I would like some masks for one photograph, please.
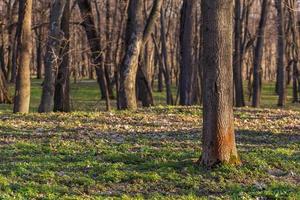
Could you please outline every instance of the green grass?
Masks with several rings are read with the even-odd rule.
[[[85,112],[104,111],[105,109],[105,102],[100,100],[100,92],[96,81],[88,80],[82,80],[77,83],[71,83],[71,105],[72,111],[87,111]],[[264,83],[262,89],[261,108],[277,108],[277,101],[278,97],[275,92],[274,83]],[[31,99],[30,108],[31,112],[37,112],[38,106],[40,102],[42,85],[40,80],[32,79]],[[166,106],[166,95],[164,90],[162,93],[156,92],[156,86],[153,94],[156,107],[157,106]],[[291,86],[288,86],[288,91],[287,104],[285,109],[300,110],[300,104],[296,103],[292,103],[292,90]],[[12,105],[0,105],[0,111],[4,111],[9,112],[12,110]],[[245,95],[246,103],[249,107],[251,104],[246,89],[246,83],[245,86]],[[177,88],[173,85],[172,90],[174,101],[177,96]],[[111,103],[113,108],[116,109],[116,101],[112,99]],[[13,85],[10,85],[11,96],[13,96],[14,90]]]
[[[161,199],[253,199],[257,198],[276,199],[300,199],[300,112],[288,110],[268,109],[276,106],[276,98],[271,85],[265,85],[262,103],[270,108],[254,109],[248,107],[241,109],[235,109],[235,125],[237,133],[237,143],[243,165],[238,167],[222,166],[209,170],[201,167],[196,164],[201,152],[201,108],[196,106],[192,107],[179,107],[165,106],[162,94],[155,93],[156,101],[162,105],[150,109],[141,109],[135,112],[124,111],[98,112],[89,112],[103,110],[103,102],[99,102],[98,88],[95,82],[85,81],[72,85],[72,104],[74,112],[69,114],[57,113],[42,114],[32,113],[27,115],[11,114],[11,106],[3,105],[0,108],[0,199]],[[31,110],[36,112],[40,96],[40,82],[33,81]]]

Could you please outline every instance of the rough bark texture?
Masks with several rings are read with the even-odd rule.
[[[193,41],[194,13],[196,2],[195,0],[184,0],[182,9],[181,13],[181,17],[180,40],[181,53],[180,68],[180,80],[179,78],[180,86],[180,105],[192,105],[192,97],[193,75]]]
[[[70,36],[69,26],[70,16],[70,0],[67,0],[62,19],[61,28],[61,29],[63,33],[64,37],[62,40],[60,52],[60,57],[62,60],[59,66],[55,84],[54,106],[54,111],[66,112],[70,112],[70,99],[69,92],[70,84],[69,77],[70,75],[69,64]]]
[[[208,0],[203,0],[202,2],[203,38],[203,53],[204,93],[203,118],[203,149],[201,163],[206,166],[213,166],[217,164],[224,163],[238,164],[239,162],[236,146],[234,130],[233,107],[232,103],[233,97],[233,71],[232,67],[233,27],[233,22],[232,18],[233,12],[233,0],[218,0],[214,1]]]
[[[263,55],[264,39],[266,25],[269,8],[269,5],[268,0],[263,0],[262,5],[260,22],[259,23],[257,34],[257,40],[254,54],[253,69],[253,91],[252,106],[255,107],[260,107],[261,85],[262,67],[261,67]]]
[[[92,61],[94,66],[95,66],[97,78],[103,99],[104,97],[106,101],[106,109],[110,111],[110,105],[109,94],[107,86],[107,83],[105,78],[104,61],[103,55],[101,51],[101,45],[100,47],[101,42],[99,34],[97,31],[95,24],[95,20],[94,20],[92,11],[91,2],[88,0],[77,0],[78,5],[80,10],[81,16],[83,20],[82,24],[85,30],[89,44],[92,54]]]
[[[64,9],[66,5],[66,0],[55,0],[52,5],[50,17],[49,34],[47,44],[45,57],[44,61],[45,73],[45,78],[43,84],[43,88],[41,100],[38,111],[41,113],[44,112],[52,112],[53,110],[54,101],[55,83],[57,71],[61,61],[60,58],[60,49],[61,41],[63,37],[63,33],[61,29],[61,25],[63,14]]]
[[[32,48],[31,40],[32,38],[31,22],[32,14],[32,0],[19,0],[19,9],[18,30],[19,34],[18,37],[19,63],[17,77],[15,93],[14,104],[14,110],[13,108],[14,113],[29,113],[30,97],[30,64]]]
[[[285,106],[286,102],[286,77],[285,58],[284,60],[285,54],[285,39],[284,20],[283,5],[283,1],[281,0],[275,0],[275,4],[277,11],[277,29],[278,33],[277,40],[277,62],[278,82],[278,93],[279,97],[278,102],[278,106],[281,107]]]

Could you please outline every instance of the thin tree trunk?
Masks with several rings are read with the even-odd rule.
[[[180,65],[180,77],[179,81],[180,87],[180,105],[192,105],[192,97],[193,75],[193,44],[194,18],[194,14],[196,2],[195,0],[183,0],[183,6],[181,12],[181,17],[180,40],[180,52],[181,56]]]
[[[37,79],[42,79],[42,71],[43,73],[42,65],[43,67],[42,62],[42,27],[41,27],[37,29],[36,34],[37,38],[36,39],[36,55],[37,75]]]
[[[32,45],[31,41],[32,37],[31,23],[32,19],[32,0],[19,0],[19,9],[18,30],[19,34],[18,35],[18,39],[19,61],[19,65],[18,69],[16,85],[14,103],[14,110],[13,108],[14,113],[29,113],[30,97],[30,84],[31,86],[30,79],[30,64],[32,49]]]
[[[162,42],[161,48],[163,61],[164,67],[164,75],[166,90],[167,100],[166,98],[168,106],[169,105],[173,105],[174,103],[171,88],[172,82],[171,84],[170,68],[169,70],[168,59],[167,46],[165,24],[165,14],[163,8],[161,10],[161,15],[160,19],[161,25],[161,44]]]
[[[262,5],[261,12],[261,16],[257,33],[257,40],[254,54],[253,71],[253,91],[252,106],[255,107],[259,107],[260,105],[261,91],[261,83],[262,67],[261,67],[263,55],[263,51],[265,31],[268,13],[269,9],[269,5],[268,0],[263,0]]]
[[[285,28],[284,21],[283,4],[282,0],[275,0],[275,4],[277,11],[277,27],[278,31],[277,42],[277,59],[278,79],[278,93],[279,97],[278,102],[278,106],[281,107],[285,106],[286,102],[286,73],[284,57],[285,57],[285,33],[284,26]]]
[[[235,40],[235,44],[233,58],[233,72],[234,78],[235,98],[235,106],[238,107],[243,107],[245,106],[244,95],[243,87],[242,70],[242,66],[241,45],[241,37],[242,33],[241,16],[241,0],[235,0]]]

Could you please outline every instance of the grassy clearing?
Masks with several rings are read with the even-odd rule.
[[[98,86],[96,81],[88,80],[82,80],[77,83],[71,83],[71,107],[73,111],[81,111],[90,112],[105,111],[105,103],[102,101],[100,101],[100,94]],[[277,108],[277,95],[275,94],[274,83],[265,83],[263,86],[262,91],[261,106],[264,108]],[[30,110],[33,112],[37,112],[40,101],[41,95],[41,81],[33,78],[32,83],[31,99]],[[155,89],[153,94],[156,106],[166,106],[166,96],[165,92],[161,93],[155,92]],[[288,86],[288,92],[287,105],[285,109],[290,109],[300,111],[300,104],[293,104],[291,95],[292,91],[291,86]],[[11,112],[12,108],[12,105],[0,105],[0,111],[7,112]],[[176,98],[177,92],[176,86],[172,87],[173,97]],[[249,97],[245,94],[246,103],[250,106]],[[116,108],[116,101],[114,99],[111,103],[113,108]],[[12,96],[14,91],[12,84],[10,89]],[[245,89],[245,93],[247,93],[246,88]]]
[[[108,198],[139,199],[145,198],[158,199],[166,198],[173,199],[198,199],[212,197],[242,199],[249,199],[258,197],[300,199],[300,193],[300,142],[300,112],[261,109],[257,110],[247,108],[235,110],[238,147],[244,164],[239,167],[224,166],[208,171],[195,164],[200,156],[201,145],[200,141],[201,131],[200,108],[168,107],[142,110],[135,112],[88,113],[84,112],[75,112],[71,114],[36,114],[22,115],[0,114],[0,199],[34,199],[104,199]]]
[[[134,199],[206,199],[210,197],[230,199],[251,199],[261,197],[272,199],[300,199],[300,112],[287,110],[242,108],[235,110],[237,138],[238,147],[243,164],[239,167],[224,166],[210,170],[199,167],[195,164],[200,156],[201,148],[201,107],[170,107],[164,106],[164,94],[155,93],[156,103],[163,105],[150,109],[145,109],[134,112],[121,111],[103,112],[83,112],[86,111],[102,111],[104,103],[98,101],[99,95],[96,83],[87,81],[72,85],[72,105],[75,112],[68,114],[55,113],[47,114],[11,115],[11,106],[0,105],[0,199]],[[262,104],[269,108],[275,107],[277,98],[274,94],[272,85],[264,85]],[[40,97],[40,82],[33,81],[31,110],[36,112]],[[298,109],[298,105],[289,104],[288,108]]]

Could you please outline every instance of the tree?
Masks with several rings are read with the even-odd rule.
[[[278,102],[278,106],[281,107],[285,106],[286,100],[286,76],[285,61],[284,56],[285,58],[285,32],[284,28],[285,26],[284,19],[283,4],[282,0],[275,0],[275,6],[277,10],[277,28],[278,32],[277,37],[277,62],[278,82],[278,93],[279,97]]]
[[[63,37],[63,31],[61,30],[61,26],[63,14],[64,9],[66,5],[66,0],[55,0],[51,8],[50,21],[49,28],[49,32],[46,50],[45,59],[45,78],[43,83],[43,87],[41,101],[38,111],[42,113],[43,112],[52,112],[53,110],[54,101],[55,83],[57,71],[61,61],[60,56],[60,49],[61,41]]]
[[[192,103],[193,70],[193,41],[194,13],[196,4],[196,0],[184,0],[181,13],[181,17],[180,40],[181,53],[180,68],[180,80],[179,78],[180,86],[180,105],[191,105]]]
[[[31,44],[32,36],[31,24],[32,12],[32,0],[19,0],[19,14],[17,32],[19,33],[17,43],[18,41],[19,60],[19,64],[17,72],[17,76],[15,93],[14,104],[14,110],[13,108],[14,113],[29,113],[30,97],[30,84],[31,86],[30,79],[30,65],[32,49],[32,42]]]
[[[70,74],[69,69],[69,61],[70,39],[70,32],[69,28],[70,18],[70,0],[66,0],[66,4],[62,18],[61,27],[64,36],[63,38],[60,47],[60,56],[59,56],[62,60],[59,64],[57,75],[55,83],[54,105],[54,111],[66,112],[70,112],[70,97],[69,93],[70,87],[69,78]]]
[[[106,109],[110,111],[110,104],[109,93],[107,85],[107,81],[105,77],[104,60],[100,44],[101,44],[100,36],[98,35],[101,33],[98,33],[95,25],[95,21],[93,16],[91,2],[88,0],[77,0],[77,4],[78,4],[80,10],[81,16],[83,20],[82,24],[85,30],[86,34],[92,54],[92,61],[94,66],[95,66],[98,84],[99,84],[100,90],[102,94],[102,98],[105,98],[106,102]]]
[[[243,87],[242,66],[241,44],[242,30],[241,9],[241,0],[235,0],[235,27],[234,34],[235,32],[234,44],[233,65],[233,70],[235,94],[235,106],[237,107],[241,107],[245,106],[244,95]]]
[[[265,32],[267,19],[269,9],[269,5],[268,0],[263,0],[261,7],[261,16],[257,32],[257,38],[254,55],[253,68],[253,91],[252,106],[255,107],[260,107],[261,85],[262,67],[261,67],[263,55],[264,39]]]
[[[4,73],[0,67],[0,104],[11,103],[11,99],[9,95],[8,88],[5,76],[4,77]]]
[[[209,0],[202,0],[201,6],[202,10],[202,19],[203,25],[202,29],[203,39],[203,75],[204,79],[203,120],[203,134],[202,138],[203,146],[201,162],[204,165],[209,167],[221,163],[239,164],[239,159],[236,146],[234,130],[233,109],[233,71],[232,67],[233,33],[233,22],[232,18],[233,14],[233,0],[217,0],[213,1]]]
[[[129,0],[128,15],[125,43],[126,48],[125,52],[126,52],[120,67],[120,82],[118,98],[118,107],[121,109],[129,109],[133,110],[137,109],[136,86],[136,80],[138,68],[138,63],[140,54],[144,45],[149,39],[154,28],[155,22],[159,15],[163,0],[155,0],[153,4],[151,12],[146,22],[146,24],[144,27],[143,18],[143,1]]]
[[[173,99],[173,97],[171,89],[171,80],[170,69],[168,61],[167,41],[166,32],[165,13],[164,8],[163,7],[162,9],[161,7],[160,26],[161,24],[161,38],[160,36],[161,44],[162,59],[161,68],[164,76],[166,91],[166,97],[167,97],[166,101],[168,105],[172,105],[174,104]]]

